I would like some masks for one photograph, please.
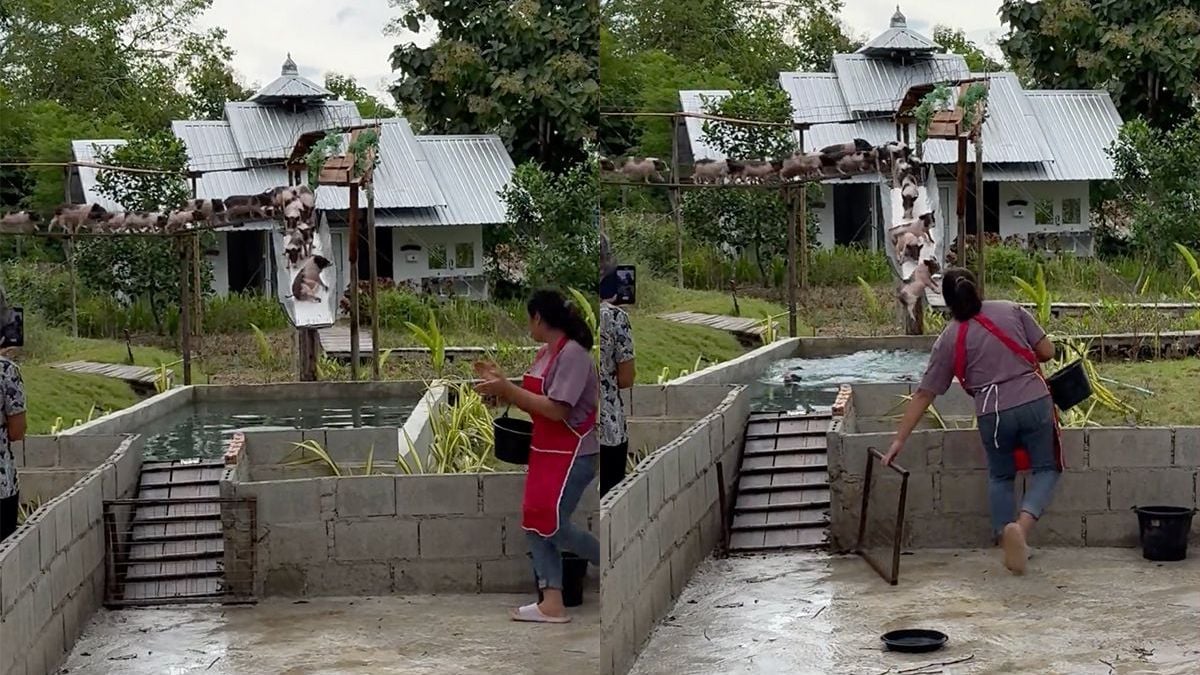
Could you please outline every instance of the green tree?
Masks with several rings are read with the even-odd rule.
[[[166,310],[179,298],[179,260],[174,238],[126,237],[85,237],[75,251],[77,268],[84,286],[99,294],[111,294],[131,300],[144,297],[148,299],[159,334],[163,333]],[[97,178],[98,189],[101,193],[130,210],[168,211],[177,207],[191,195],[182,173],[187,164],[187,154],[182,142],[170,133],[161,133],[134,139],[121,146],[101,149],[96,155],[101,162],[114,166],[157,169],[179,174],[135,173],[116,171],[99,171]],[[211,281],[211,269],[205,263],[201,278],[206,284]]]
[[[726,98],[704,100],[704,109],[707,114],[734,119],[762,121],[767,125],[740,124],[706,120],[703,125],[705,141],[727,156],[736,159],[778,158],[791,155],[797,148],[796,138],[790,125],[792,117],[792,105],[789,95],[779,87],[734,91]],[[789,126],[776,126],[785,123]]]
[[[524,283],[532,286],[551,285],[580,288],[593,288],[599,276],[599,236],[595,218],[597,179],[597,167],[593,158],[559,174],[552,173],[531,162],[518,166],[511,184],[500,194],[506,203],[511,235],[509,241],[491,242],[493,250],[499,248],[519,252],[513,259],[499,261],[503,267],[517,260],[524,269]]]
[[[224,29],[216,28],[203,35],[193,34],[186,37],[176,62],[184,81],[182,88],[184,99],[191,116],[198,119],[223,120],[225,103],[229,101],[246,101],[253,95],[254,91],[243,86],[228,64],[235,52],[223,43],[228,34]]]
[[[965,58],[967,65],[971,72],[999,72],[1004,70],[1004,66],[989,56],[976,44],[967,38],[964,31],[939,24],[934,27],[932,38],[934,42],[947,49],[949,53],[959,54]]]
[[[342,100],[354,101],[362,118],[373,119],[391,118],[396,116],[396,111],[383,103],[375,96],[359,85],[354,77],[342,75],[335,72],[326,73],[324,84],[325,88],[337,95]]]
[[[1000,10],[1001,20],[1009,25],[1009,34],[999,42],[1009,61],[1032,85],[1058,89],[1100,88],[1109,91],[1124,119],[1145,118],[1154,126],[1164,129],[1194,114],[1200,59],[1200,0],[1004,0]]]
[[[1200,156],[1200,113],[1196,113],[1169,130],[1156,129],[1145,120],[1137,119],[1126,123],[1122,128],[1117,142],[1111,151],[1121,200],[1132,215],[1132,232],[1134,245],[1155,263],[1169,266],[1178,258],[1173,243],[1178,242],[1194,249],[1200,247],[1200,232],[1195,225],[1200,219],[1200,176],[1190,163],[1180,159]]]
[[[420,110],[424,129],[436,133],[497,133],[504,139],[518,163],[532,159],[552,171],[560,171],[584,159],[584,141],[595,137],[599,90],[598,55],[598,1],[562,3],[539,0],[392,0],[393,4],[405,7],[404,14],[392,24],[392,33],[404,28],[414,32],[424,23],[436,24],[439,38],[426,48],[410,43],[394,47],[390,65],[402,75],[391,91],[398,104]]]

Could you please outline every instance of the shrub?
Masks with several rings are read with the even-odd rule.
[[[285,328],[290,324],[277,298],[271,295],[248,293],[235,293],[224,297],[213,297],[206,300],[203,319],[206,333],[231,334],[244,332],[249,326],[256,326],[265,331]]]
[[[810,285],[836,287],[856,285],[859,277],[871,284],[889,282],[892,278],[891,268],[883,252],[875,252],[857,247],[839,247],[831,249],[821,249],[813,252],[810,257]]]

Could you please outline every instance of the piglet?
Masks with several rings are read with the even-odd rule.
[[[915,321],[915,309],[926,289],[937,290],[937,285],[932,276],[940,272],[940,267],[935,259],[923,260],[915,269],[910,279],[901,286],[897,294],[898,299],[906,308],[911,319]]]
[[[693,168],[693,182],[699,184],[704,184],[723,183],[727,176],[729,171],[728,163],[722,160],[704,159],[696,161]]]
[[[639,158],[628,158],[621,167],[621,173],[629,180],[644,182],[664,182],[662,172],[666,171],[666,164],[660,159],[651,157]]]
[[[919,259],[921,244],[919,238],[911,232],[905,231],[897,239],[895,245],[895,252],[897,261],[901,263],[907,258],[915,260]]]
[[[40,223],[40,216],[33,212],[29,211],[17,211],[0,217],[0,233],[13,234],[29,234],[36,231]]]
[[[783,160],[779,176],[786,181],[796,179],[807,179],[820,176],[821,172],[821,155],[817,153],[797,153]]]

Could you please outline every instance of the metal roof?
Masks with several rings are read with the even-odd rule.
[[[298,67],[289,54],[281,69],[281,76],[266,85],[250,98],[250,101],[266,103],[293,100],[305,101],[317,99],[331,99],[336,98],[335,94],[310,80],[299,75]]]
[[[861,116],[885,115],[893,113],[906,92],[911,86],[967,78],[969,73],[964,57],[956,54],[937,54],[903,63],[859,54],[834,54],[833,59],[833,68],[838,78],[844,98],[851,113]]]
[[[77,167],[83,194],[84,203],[97,203],[109,211],[121,211],[125,208],[98,191],[97,179],[98,169],[86,167]],[[127,142],[122,139],[105,139],[101,140],[72,140],[71,145],[75,161],[97,162],[97,148],[106,150],[123,145]]]
[[[889,29],[868,42],[855,53],[865,54],[891,54],[899,52],[943,52],[944,48],[923,35],[908,28],[906,19],[897,5],[897,9],[891,20]]]
[[[376,120],[380,126],[379,153],[379,163],[374,172],[375,201],[378,208],[421,208],[447,205],[447,200],[439,186],[440,176],[435,175],[425,153],[419,145],[408,121],[401,117]],[[321,191],[335,190],[345,196],[346,206],[341,208],[348,208],[349,192],[348,188],[325,188]]]
[[[225,106],[225,116],[232,129],[234,140],[243,160],[281,160],[286,158],[300,135],[307,132],[336,127],[358,125],[363,122],[354,101],[323,101],[296,108],[270,106],[252,102],[228,102]]]
[[[500,138],[494,135],[460,135],[456,136],[416,136],[417,144],[424,153],[437,183],[446,197],[446,205],[429,208],[398,210],[389,209],[377,213],[376,225],[388,227],[444,225],[494,224],[507,222],[506,207],[498,192],[510,183],[515,167]]]
[[[1015,75],[1011,73],[996,73],[989,76],[988,114],[983,126],[984,154],[986,162],[1007,163],[1034,163],[1053,160],[1055,155],[1033,109],[1030,105]],[[957,162],[957,143],[952,140],[928,140],[924,147],[925,160],[937,164],[948,164]],[[982,78],[986,74],[976,74]]]
[[[844,121],[851,119],[851,113],[847,106],[836,73],[815,73],[781,72],[779,78],[780,85],[788,94],[792,101],[793,122],[815,124]]]
[[[1108,180],[1115,178],[1113,162],[1107,151],[1117,139],[1122,120],[1107,92],[1069,90],[1059,91],[1037,90],[1024,92],[1048,138],[1053,142],[1053,161],[1030,165],[997,167],[997,179],[1016,181],[1055,181]]]
[[[725,159],[724,153],[709,145],[704,139],[703,127],[705,120],[687,116],[685,120],[688,136],[691,142],[694,160],[711,159],[720,160]],[[705,100],[711,101],[718,101],[729,96],[731,92],[727,90],[685,90],[680,92],[681,110],[685,112],[698,113],[705,113]]]

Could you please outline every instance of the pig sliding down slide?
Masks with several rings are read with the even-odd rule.
[[[897,298],[906,309],[910,318],[915,320],[919,301],[923,297],[929,306],[938,307],[945,305],[939,289],[946,243],[945,230],[939,225],[936,176],[918,158],[912,157],[904,144],[896,143],[891,145],[888,160],[889,170],[880,174],[889,187],[885,212],[890,214],[886,242],[890,261],[898,283]]]

